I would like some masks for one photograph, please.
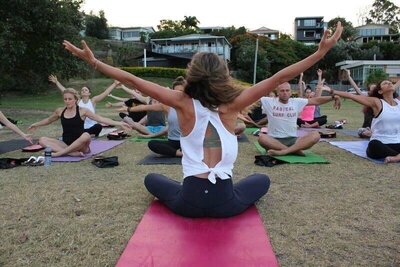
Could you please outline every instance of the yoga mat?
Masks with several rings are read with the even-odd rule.
[[[53,157],[52,160],[54,162],[76,162],[84,160],[92,157],[93,156],[111,149],[119,145],[124,142],[124,140],[118,141],[110,141],[96,140],[92,140],[90,144],[90,148],[91,152],[87,154],[83,157],[75,157],[67,156],[57,157]]]
[[[9,152],[21,149],[28,146],[33,145],[24,139],[16,139],[14,140],[4,141],[0,142],[0,154]],[[34,140],[33,143],[36,143],[37,141],[38,140]]]
[[[323,157],[312,152],[307,150],[304,151],[305,156],[294,155],[276,156],[272,156],[275,158],[283,161],[287,163],[296,164],[328,164],[329,162],[324,158]]]
[[[341,130],[336,130],[337,133],[341,133],[345,135],[355,137],[360,138],[358,134],[358,130],[351,130],[347,129],[343,129]]]
[[[165,137],[149,138],[137,136],[136,137],[130,138],[129,141],[134,142],[148,142],[152,140],[164,141],[169,140]]]
[[[260,129],[261,128],[253,127],[246,127],[244,132],[247,134],[253,134],[255,131]]]
[[[345,150],[360,157],[367,159],[378,164],[382,164],[384,163],[384,159],[379,160],[368,158],[366,154],[366,150],[368,146],[369,141],[367,140],[364,140],[360,141],[335,141],[329,142],[330,144]]]
[[[150,266],[165,267],[176,266],[196,266],[219,267],[252,266],[277,267],[278,263],[273,251],[263,224],[256,208],[253,206],[241,214],[233,217],[221,219],[203,218],[198,219],[184,218],[173,213],[158,201],[154,201],[144,215],[116,265],[117,267]]]
[[[152,153],[148,155],[143,159],[138,162],[139,165],[152,165],[161,164],[172,165],[181,164],[181,158],[179,157],[169,157],[160,155],[153,153]]]
[[[316,163],[321,164],[325,164],[329,163],[326,159],[321,156],[314,153],[308,150],[306,150],[305,152],[304,150],[305,156],[292,155],[278,156],[272,156],[275,158],[283,161],[287,163],[297,164],[301,163],[302,164],[311,164]],[[254,144],[259,152],[263,155],[266,155],[266,150],[256,141]]]

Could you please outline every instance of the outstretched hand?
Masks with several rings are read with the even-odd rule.
[[[93,53],[86,43],[86,42],[82,40],[81,42],[83,49],[78,48],[68,41],[64,40],[63,43],[65,49],[69,51],[74,55],[84,60],[96,68],[97,59],[95,57]]]
[[[129,124],[125,122],[121,122],[121,125],[120,126],[126,131],[131,131],[132,129],[132,128]]]
[[[323,37],[320,42],[319,44],[319,48],[318,50],[324,53],[324,54],[328,52],[336,43],[339,39],[343,30],[343,25],[342,27],[340,20],[337,24],[336,29],[334,33],[331,37],[328,38],[329,31],[327,30],[324,32]]]
[[[55,83],[55,85],[58,81],[56,76],[52,74],[48,77],[48,79],[49,81]]]

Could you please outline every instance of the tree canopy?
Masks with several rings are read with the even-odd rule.
[[[400,8],[392,2],[388,0],[375,0],[369,12],[369,16],[368,16],[366,21],[367,23],[388,24],[390,27],[390,33],[400,33]]]
[[[0,83],[0,90],[38,91],[46,87],[47,82],[47,78],[50,73],[62,73],[64,77],[72,77],[81,71],[83,64],[66,52],[61,44],[64,39],[75,41],[79,38],[79,32],[83,29],[82,24],[82,14],[79,10],[83,0],[35,0],[31,1],[17,0],[14,1],[8,1],[7,5],[1,5],[0,10],[0,53],[2,56],[0,63],[0,72],[2,76]]]
[[[100,10],[99,15],[99,16],[94,15],[92,11],[90,14],[85,16],[85,32],[86,36],[94,37],[100,39],[108,39],[109,35],[109,33],[107,23],[107,19],[105,18],[105,14],[103,10]]]

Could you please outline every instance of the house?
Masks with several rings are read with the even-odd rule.
[[[400,60],[345,60],[347,61],[342,61],[335,64],[338,68],[339,66],[341,70],[347,69],[351,71],[351,75],[354,81],[359,84],[365,84],[367,78],[369,74],[372,70],[378,69],[382,69],[388,74],[389,78],[392,82],[397,82],[400,78]]]
[[[384,42],[395,42],[399,43],[399,40],[400,34],[389,34],[389,25],[379,24],[366,24],[355,28],[357,31],[357,36],[355,37],[355,41],[362,44],[363,43],[367,43],[371,41]]]
[[[277,30],[273,30],[265,27],[261,27],[261,28],[254,30],[250,31],[250,33],[255,34],[260,36],[264,36],[271,40],[277,40],[279,38],[280,32]]]
[[[319,43],[322,38],[324,32],[327,28],[327,23],[325,23],[323,19],[324,17],[319,16],[317,17],[296,17],[295,19],[294,32],[295,40],[303,43],[307,45],[314,45]]]
[[[155,32],[153,27],[129,27],[125,28],[121,27],[110,27],[109,30],[109,38],[113,40],[128,41],[132,41],[137,42],[141,41],[141,37],[143,34],[145,38],[148,38],[149,34],[153,33]]]
[[[156,39],[150,39],[151,49],[151,56],[150,61],[160,61],[160,57],[169,60],[169,66],[180,67],[185,67],[195,53],[200,52],[210,52],[215,53],[226,61],[230,61],[230,55],[232,46],[224,36],[215,36],[207,34],[192,34],[188,35],[170,38]],[[155,65],[148,61],[148,66]]]
[[[216,31],[217,32],[226,28],[227,27],[217,26],[211,26],[209,27],[199,27],[199,29],[200,29],[202,33],[207,34],[211,34],[211,33]]]

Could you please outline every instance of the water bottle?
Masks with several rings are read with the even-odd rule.
[[[52,157],[52,151],[51,147],[47,146],[45,149],[44,156],[45,157],[44,161],[44,165],[46,168],[50,166],[51,165]]]

